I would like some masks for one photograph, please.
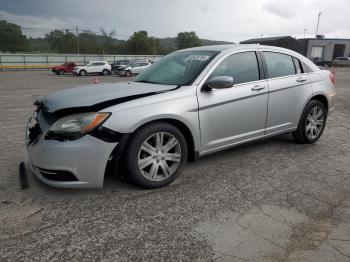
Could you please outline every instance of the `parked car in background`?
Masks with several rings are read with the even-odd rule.
[[[300,54],[287,49],[261,45],[219,45],[217,46],[205,46],[176,51],[162,58],[151,67],[136,77],[133,82],[105,83],[98,86],[91,85],[65,89],[35,101],[36,109],[27,124],[26,145],[28,159],[26,165],[41,181],[53,186],[70,188],[77,187],[102,187],[106,171],[117,172],[121,170],[132,181],[139,186],[146,188],[155,188],[164,186],[172,182],[181,172],[187,161],[193,161],[198,157],[226,149],[236,145],[291,132],[298,143],[309,144],[316,142],[321,136],[324,130],[328,114],[334,109],[336,97],[333,74],[327,70],[321,70],[308,59]],[[312,155],[316,147],[302,147],[298,150],[306,150]]]
[[[110,63],[111,65],[111,69],[114,74],[118,69],[127,65],[131,63],[133,61],[131,60],[120,60]]]
[[[140,61],[142,62],[137,62],[122,68],[118,71],[118,74],[122,76],[131,77],[132,75],[136,75],[141,73],[153,64],[147,61]]]
[[[311,59],[315,65],[323,67],[329,66],[327,67],[331,66],[332,62],[331,64],[331,61],[327,61],[316,57],[317,58],[313,58]]]
[[[334,60],[333,61],[333,65],[336,66],[350,66],[350,57],[338,57]]]
[[[72,62],[67,62],[61,65],[52,67],[52,72],[56,73],[58,75],[62,75],[66,73],[72,73],[72,72],[74,68],[75,66],[76,68],[76,63]]]
[[[107,76],[105,75],[111,74],[111,65],[106,61],[92,61],[87,64],[83,66],[78,66],[73,69],[73,74],[77,75],[84,76],[88,74],[101,74]]]
[[[120,73],[124,68],[129,67],[135,63],[140,62],[142,61],[134,59],[133,60],[129,60],[128,63],[123,64],[125,65],[120,65],[116,66],[116,70],[114,72],[115,74],[120,75]]]

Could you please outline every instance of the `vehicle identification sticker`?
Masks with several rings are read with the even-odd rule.
[[[191,60],[200,61],[205,61],[209,59],[210,57],[211,56],[203,55],[191,55]]]

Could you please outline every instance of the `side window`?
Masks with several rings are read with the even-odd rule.
[[[293,57],[293,60],[295,67],[296,74],[300,74],[303,73],[303,70],[301,66],[300,62],[297,58]]]
[[[259,80],[259,69],[257,59],[255,52],[242,52],[244,53],[239,53],[231,55],[224,59],[216,68],[208,79],[218,76],[231,76],[234,80],[234,84],[237,84]]]
[[[266,63],[268,73],[268,77],[271,78],[286,76],[295,74],[295,69],[293,60],[291,56],[285,54],[272,52],[263,52],[263,53]]]

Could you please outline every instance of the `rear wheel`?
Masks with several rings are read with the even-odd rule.
[[[87,73],[86,70],[81,70],[79,73],[80,76],[86,76]]]
[[[187,146],[186,141],[182,133],[175,127],[167,123],[158,122],[160,123],[153,123],[142,127],[133,134],[128,145],[125,156],[127,173],[130,180],[140,187],[147,188],[156,188],[164,186],[172,182],[179,174],[185,165],[187,158]]]
[[[107,76],[109,73],[110,72],[106,69],[105,68],[102,72],[102,75]]]
[[[327,116],[327,112],[325,106],[319,101],[315,100],[311,100],[306,106],[301,117],[298,127],[296,131],[292,133],[294,138],[297,142],[307,144],[316,142],[321,136],[324,130]]]

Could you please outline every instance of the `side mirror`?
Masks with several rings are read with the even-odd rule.
[[[218,89],[223,89],[232,87],[234,83],[234,81],[233,77],[229,76],[217,76],[212,78],[206,83],[205,87],[207,90]]]

